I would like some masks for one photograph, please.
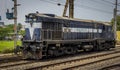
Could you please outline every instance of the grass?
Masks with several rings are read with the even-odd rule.
[[[0,41],[0,53],[8,53],[13,52],[14,46],[14,41]],[[21,41],[17,41],[17,45],[21,46]]]

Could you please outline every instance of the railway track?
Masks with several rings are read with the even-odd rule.
[[[76,69],[74,70],[79,69],[84,69],[85,67],[88,68],[93,67],[93,69],[95,64],[96,66],[96,62],[99,66],[100,65],[99,63],[103,61],[107,61],[106,60],[108,61],[108,58],[111,62],[112,58],[115,62],[116,61],[120,60],[120,49],[118,49],[116,50],[107,51],[106,53],[106,51],[94,53],[95,54],[91,53],[84,55],[85,54],[81,54],[78,56],[76,55],[75,57],[73,54],[73,57],[67,57],[57,58],[52,60],[48,60],[32,61],[28,61],[24,60],[26,61],[22,60],[17,62],[10,63],[9,61],[9,63],[5,63],[1,65],[0,64],[0,69],[2,70],[2,69],[6,70],[4,69],[14,70],[19,69],[21,70],[26,69],[30,70],[29,69],[33,70],[31,69],[35,70],[33,69],[48,70],[52,70],[65,69],[63,70]],[[88,66],[90,66],[90,67],[86,67]],[[94,65],[92,66],[89,65]]]
[[[100,56],[98,56],[93,59],[84,60],[82,65],[82,63],[76,63],[75,65],[73,64],[70,66],[63,68],[63,70],[70,70],[68,69],[74,70],[78,69],[83,70],[97,70],[103,68],[101,67],[105,67],[108,66],[112,64],[120,61],[120,53],[119,55],[120,52],[117,54],[112,55],[114,54],[110,55],[103,56],[105,55],[98,57]],[[79,62],[80,62],[80,61],[79,60]],[[81,60],[81,62],[82,62],[82,61]]]
[[[110,66],[100,69],[101,70],[120,70],[120,63],[118,64],[117,64]]]
[[[37,62],[32,60],[31,61],[25,60],[20,60],[18,61],[11,62],[7,63],[4,63],[0,65],[0,68],[4,68],[14,66],[27,64]]]
[[[0,64],[5,63],[17,61],[21,60],[23,58],[20,56],[12,55],[10,56],[1,56],[0,59]]]
[[[86,67],[86,70],[90,69],[89,70],[91,69],[91,70],[94,69],[96,68],[94,68],[96,65],[94,64],[98,64],[99,65],[100,64],[101,66],[101,62],[103,62],[104,60],[104,64],[106,64],[105,61],[110,61],[113,59],[117,61],[119,61],[120,59],[120,51],[118,51],[116,52],[111,53],[100,55],[92,56],[84,58],[70,60],[61,62],[52,63],[50,64],[37,67],[30,68],[27,70],[31,69],[35,69],[46,70],[56,70],[54,69],[62,70],[60,69],[65,70],[74,70],[79,69],[84,70]],[[92,64],[93,66],[93,68],[92,68],[91,67]],[[97,70],[99,68],[96,69]]]

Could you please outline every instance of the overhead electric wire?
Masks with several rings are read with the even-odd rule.
[[[100,12],[112,14],[114,12],[110,12],[103,10],[91,7],[83,5],[78,5],[76,4],[74,5],[80,8],[84,8],[83,7],[91,10],[95,10]]]
[[[103,1],[110,4],[115,5],[115,4],[111,2],[106,0],[101,0]],[[118,2],[118,5],[116,6],[120,6]]]
[[[100,0],[91,0],[89,1],[94,2],[98,4],[103,5],[103,4],[109,7],[113,7],[114,6],[108,3],[107,5],[106,2],[100,2]],[[76,3],[79,3],[79,1],[76,1]]]
[[[58,2],[65,3],[66,1],[67,0],[61,1],[63,0],[56,0],[58,1],[54,0],[52,0],[50,1],[54,1],[58,3]]]
[[[84,8],[96,11],[105,13],[109,14],[113,14],[113,12],[111,12],[99,9],[87,6],[83,5],[74,4],[74,5],[79,8],[83,8],[86,9]],[[44,0],[39,0],[42,1],[47,2],[53,4],[59,4],[57,3],[52,0],[51,1],[49,0],[50,1]],[[64,4],[60,3],[61,6],[64,6]]]
[[[60,3],[55,2],[51,1],[53,2],[45,0],[39,0],[41,1],[49,3],[58,5]],[[59,5],[63,6],[65,5],[61,4]]]
[[[103,1],[110,4],[115,5],[115,4],[111,2],[106,0],[101,0]]]
[[[103,10],[91,7],[83,5],[77,5],[77,7],[82,8],[84,8],[97,11],[100,12],[106,13],[109,14],[113,14],[113,12],[110,12]]]
[[[115,5],[107,3],[106,5],[106,2],[102,1],[104,2],[100,2],[100,0],[91,0],[91,1],[101,5],[102,4],[103,4],[109,7],[113,7]]]

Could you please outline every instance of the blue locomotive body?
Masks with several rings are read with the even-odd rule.
[[[114,38],[112,31],[112,26],[108,25],[101,24],[92,22],[93,23],[89,22],[72,22],[68,25],[70,26],[64,26],[66,25],[63,26],[64,40],[68,39],[69,40],[85,39],[106,39],[113,40]]]
[[[101,50],[113,48],[115,47],[115,44],[114,35],[112,31],[112,26],[107,23],[103,22],[99,22],[90,20],[86,20],[72,19],[63,17],[59,17],[54,15],[44,14],[35,13],[31,13],[26,16],[26,20],[27,26],[25,30],[26,33],[23,39],[23,48],[24,48],[23,52],[26,57],[31,57],[35,59],[40,59],[45,56],[57,56],[65,54],[71,54],[75,53],[79,50]]]

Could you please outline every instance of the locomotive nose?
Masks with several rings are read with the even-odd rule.
[[[24,40],[30,40],[30,41],[34,41],[34,40],[40,41],[40,39],[41,37],[40,37],[41,35],[40,34],[41,34],[41,26],[43,26],[41,25],[41,22],[37,23],[36,22],[30,22],[30,23],[27,23],[27,25],[25,26],[25,39]],[[31,24],[31,23],[33,23]]]

